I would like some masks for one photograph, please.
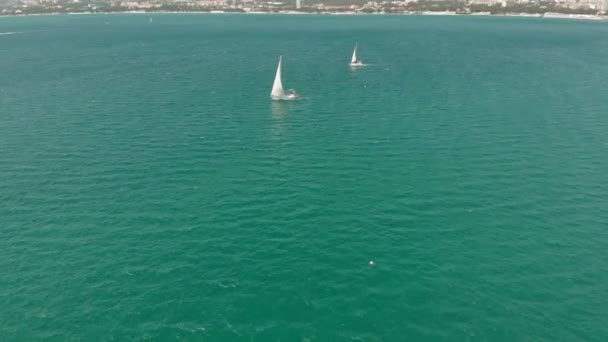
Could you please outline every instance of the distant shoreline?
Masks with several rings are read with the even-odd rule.
[[[470,13],[465,14],[461,13],[444,11],[445,12],[435,12],[431,11],[419,12],[387,13],[368,13],[346,12],[330,12],[310,13],[295,11],[281,11],[277,12],[255,11],[245,12],[223,11],[118,11],[114,12],[67,12],[20,14],[1,14],[0,18],[5,17],[53,16],[62,15],[102,15],[125,14],[151,15],[156,14],[222,14],[226,15],[235,14],[244,15],[248,14],[267,15],[312,15],[325,16],[329,15],[350,16],[376,16],[380,15],[393,16],[453,16],[494,17],[522,17],[535,18],[558,19],[590,20],[591,21],[604,21],[608,22],[608,16],[604,15],[571,14],[553,13],[535,14],[537,13],[519,13],[493,14],[484,12]]]

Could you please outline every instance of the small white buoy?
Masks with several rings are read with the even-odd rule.
[[[370,261],[369,264],[369,265],[373,267],[375,265],[374,261]]]

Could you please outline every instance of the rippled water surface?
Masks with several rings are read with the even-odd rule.
[[[0,41],[0,341],[58,340],[327,341],[481,340],[486,341],[607,341],[608,332],[608,25],[602,23],[535,19],[360,16],[155,15],[151,25],[146,15],[0,18]],[[269,94],[278,56],[284,55],[284,85],[298,90],[305,98],[291,103],[270,103]],[[347,66],[355,41],[369,66],[352,71]]]

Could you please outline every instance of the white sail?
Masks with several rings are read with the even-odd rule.
[[[280,56],[278,65],[275,78],[272,89],[271,93],[271,97],[276,98],[281,98],[285,96],[285,94],[282,83],[281,74],[281,66],[282,56]]]
[[[351,64],[356,62],[357,61],[357,57],[356,53],[357,49],[357,44],[356,44],[354,49],[351,61]]]

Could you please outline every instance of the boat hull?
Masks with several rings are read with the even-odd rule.
[[[299,98],[299,96],[295,95],[274,96],[271,95],[271,99],[277,101],[289,101],[298,100]]]

